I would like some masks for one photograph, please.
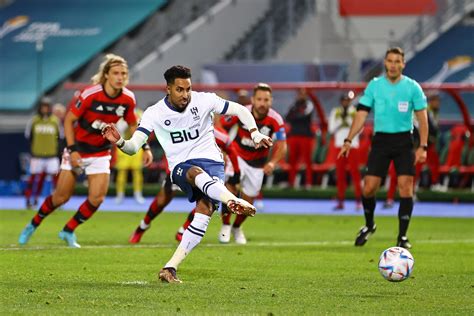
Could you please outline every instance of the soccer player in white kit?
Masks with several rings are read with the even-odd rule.
[[[176,274],[177,267],[201,240],[207,229],[212,214],[217,208],[219,202],[225,203],[230,210],[235,213],[253,216],[256,208],[246,201],[238,198],[224,186],[224,162],[222,154],[215,141],[212,113],[238,116],[240,121],[244,124],[251,133],[252,139],[257,146],[269,147],[273,145],[271,138],[260,133],[253,117],[249,110],[237,103],[222,99],[213,93],[193,92],[191,84],[191,72],[189,68],[182,66],[173,66],[163,74],[167,83],[167,96],[146,110],[143,115],[139,126],[129,140],[124,140],[114,125],[110,124],[105,127],[102,132],[105,138],[114,143],[124,152],[131,155],[137,152],[146,141],[150,133],[154,131],[157,138],[164,150],[168,161],[172,180],[187,196],[190,202],[196,201],[196,211],[194,219],[183,235],[182,240],[172,257],[159,272],[159,277],[162,281],[170,283],[181,283]]]

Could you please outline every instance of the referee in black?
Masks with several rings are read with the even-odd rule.
[[[376,225],[374,221],[375,195],[380,186],[382,178],[386,177],[389,164],[393,160],[396,170],[400,201],[398,216],[399,220],[399,232],[396,245],[408,249],[412,247],[407,238],[407,232],[413,208],[413,185],[415,170],[415,164],[425,162],[427,154],[428,127],[426,98],[419,84],[414,80],[401,74],[405,66],[403,49],[395,47],[387,50],[384,61],[385,74],[370,81],[359,101],[357,112],[347,137],[337,157],[347,156],[351,146],[351,141],[361,130],[370,111],[374,111],[374,128],[375,134],[372,140],[372,146],[367,165],[367,171],[364,181],[362,200],[366,224],[360,230],[355,241],[355,246],[363,246],[370,235],[376,231]],[[413,112],[415,114],[419,123],[420,146],[414,151],[412,134],[413,128]]]

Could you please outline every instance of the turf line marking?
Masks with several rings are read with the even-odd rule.
[[[147,281],[141,281],[137,280],[135,281],[127,281],[117,282],[118,284],[123,285],[147,285],[150,283]]]
[[[345,240],[347,241],[319,241],[297,242],[252,242],[244,246],[232,243],[230,244],[200,244],[199,247],[245,247],[279,247],[298,246],[302,247],[309,246],[326,246],[349,245],[353,245],[353,241]],[[80,249],[124,249],[131,248],[129,249],[138,248],[146,249],[161,248],[175,248],[178,243],[169,243],[167,244],[157,244],[153,245],[147,244],[131,245],[127,244],[109,245],[85,245]],[[16,245],[12,245],[12,247],[0,247],[0,251],[10,251],[33,250],[46,250],[67,249],[71,249],[66,246],[33,246],[19,247]],[[457,240],[416,240],[414,244],[448,244],[465,243],[470,244],[474,243],[474,239],[461,239]]]

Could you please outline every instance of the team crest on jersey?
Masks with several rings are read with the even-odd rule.
[[[193,115],[193,120],[195,120],[195,121],[200,119],[200,116],[198,114],[198,108],[196,107],[191,108],[190,110]]]
[[[126,109],[124,106],[121,105],[117,107],[116,112],[117,116],[122,117],[123,117]]]
[[[260,129],[260,133],[264,134],[265,136],[269,136],[271,132],[271,130],[268,126],[264,126]]]

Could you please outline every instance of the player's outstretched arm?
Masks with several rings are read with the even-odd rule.
[[[148,137],[145,133],[137,130],[133,133],[132,137],[128,140],[124,140],[120,134],[120,133],[114,124],[107,124],[102,130],[102,136],[112,143],[116,144],[119,149],[125,153],[129,155],[133,155],[138,152],[138,151],[145,143]]]
[[[262,146],[266,148],[271,147],[273,143],[271,138],[265,135],[261,134],[258,130],[255,120],[250,112],[243,106],[237,103],[233,102],[229,102],[229,106],[227,110],[226,115],[236,115],[243,124],[247,130],[251,133],[251,137],[255,144],[257,148]]]

